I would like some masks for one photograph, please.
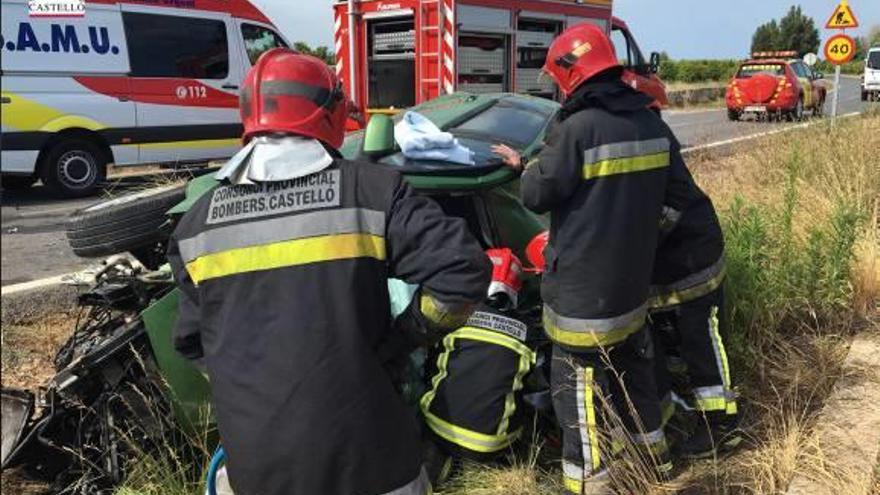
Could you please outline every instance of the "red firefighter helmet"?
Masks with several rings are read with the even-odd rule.
[[[508,248],[495,248],[485,251],[493,266],[492,279],[488,291],[488,297],[492,297],[498,294],[506,294],[510,299],[514,307],[517,305],[517,296],[522,287],[522,263],[514,253]]]
[[[527,258],[532,265],[535,272],[542,273],[545,269],[545,260],[543,252],[549,241],[549,231],[543,231],[534,237],[526,246],[526,254]]]
[[[611,42],[602,29],[590,23],[583,23],[571,27],[567,29],[557,37],[549,47],[543,71],[549,75],[560,88],[567,98],[580,84],[603,71],[620,65]]]
[[[247,141],[256,135],[272,133],[290,133],[317,139],[337,150],[342,145],[348,111],[347,101],[340,83],[335,74],[325,63],[314,57],[300,54],[291,49],[276,48],[263,53],[246,75],[240,97],[240,111],[244,129],[243,141]]]

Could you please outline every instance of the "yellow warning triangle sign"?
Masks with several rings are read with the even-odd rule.
[[[859,26],[858,21],[849,5],[847,1],[843,0],[838,6],[826,24],[826,29],[840,29],[855,28]]]

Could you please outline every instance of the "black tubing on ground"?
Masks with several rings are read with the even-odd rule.
[[[166,240],[167,234],[159,229],[167,220],[166,212],[185,198],[185,184],[141,191],[95,204],[71,215],[68,221],[66,231],[69,244],[76,255],[83,257],[97,257],[108,256],[155,244]]]

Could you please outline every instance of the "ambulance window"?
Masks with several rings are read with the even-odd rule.
[[[261,26],[244,23],[241,26],[242,34],[246,50],[250,63],[253,65],[262,53],[276,47],[287,47],[287,45],[279,35],[270,29]]]
[[[138,77],[176,77],[202,79],[225,79],[229,72],[229,58],[226,25],[223,21],[185,17],[125,12],[123,16],[127,41],[130,53],[131,75]]]

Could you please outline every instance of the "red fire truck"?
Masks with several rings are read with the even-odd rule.
[[[554,84],[547,78],[540,78],[540,72],[550,43],[565,27],[590,21],[608,31],[620,59],[627,69],[623,80],[655,98],[654,106],[659,110],[667,104],[665,87],[656,74],[659,57],[655,52],[646,60],[623,20],[612,16],[612,0],[338,0],[334,7],[334,30],[337,61],[336,70],[353,100],[364,114],[390,113],[457,90],[478,93],[511,92],[558,99]]]

